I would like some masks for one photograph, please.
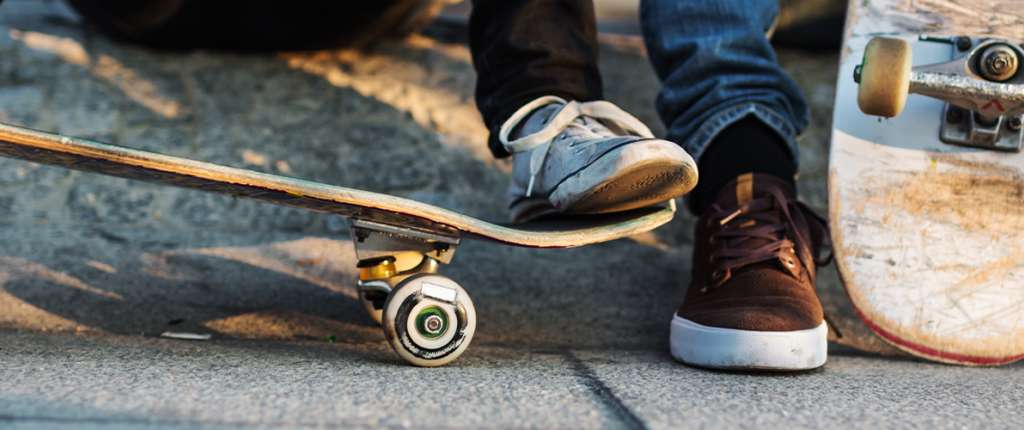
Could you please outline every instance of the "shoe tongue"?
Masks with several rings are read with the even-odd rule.
[[[550,119],[560,111],[564,104],[548,104],[535,110],[511,132],[511,139],[517,139],[527,135],[535,133],[543,129]]]
[[[745,173],[725,185],[719,192],[715,202],[720,206],[726,208],[735,208],[757,198],[767,195],[773,190],[779,190],[781,194],[789,199],[795,198],[795,192],[790,184],[783,180],[772,175],[752,173]]]
[[[557,115],[565,105],[563,104],[550,104],[541,107],[535,110],[513,130],[510,137],[514,140],[537,132],[543,129],[553,117]],[[598,121],[585,116],[581,116],[574,119],[571,123],[581,125],[592,132],[596,129],[602,131],[606,130],[606,127]]]

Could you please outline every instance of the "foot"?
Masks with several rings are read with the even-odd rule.
[[[513,221],[522,222],[553,213],[571,213],[586,214],[622,211],[651,205],[684,195],[695,186],[697,179],[696,165],[687,152],[674,143],[654,138],[649,129],[637,119],[608,101],[570,102],[554,96],[545,96],[532,101],[515,112],[500,129],[499,138],[513,158],[512,181],[509,190],[510,209]]]
[[[692,282],[681,306],[672,319],[670,341],[672,354],[677,360],[696,366],[723,369],[789,371],[813,369],[823,365],[827,357],[827,329],[821,304],[814,289],[818,250],[827,238],[825,222],[796,200],[795,192],[788,183],[770,175],[744,174],[724,187],[715,201],[699,219],[696,231]]]

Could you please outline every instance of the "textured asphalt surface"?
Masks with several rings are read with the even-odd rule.
[[[549,349],[478,345],[454,366],[436,369],[411,368],[396,362],[381,342],[326,344],[319,342],[259,342],[232,340],[200,343],[133,337],[8,334],[4,334],[4,377],[0,385],[0,425],[17,428],[150,426],[167,428],[263,426],[272,427],[329,426],[362,427],[717,428],[827,428],[831,427],[990,428],[1020,428],[1024,423],[1019,407],[1024,401],[1021,366],[993,369],[964,368],[852,355],[834,355],[824,370],[798,375],[753,375],[718,373],[681,367],[657,349]]]
[[[2,159],[0,167],[0,428],[477,427],[596,428],[821,428],[825,427],[1018,428],[1024,425],[1023,367],[965,368],[873,355],[835,346],[825,369],[794,375],[720,373],[689,368],[673,362],[667,352],[668,321],[689,279],[692,219],[688,214],[655,233],[597,246],[563,251],[525,250],[467,241],[444,272],[469,289],[480,317],[476,339],[465,355],[448,367],[422,370],[401,363],[354,299],[355,261],[343,219],[275,206]],[[378,45],[370,53],[342,49],[294,53],[158,52],[113,42],[83,26],[61,3],[41,0],[7,0],[0,9],[0,118],[27,126],[257,170],[402,195],[492,219],[500,219],[508,165],[491,159],[484,146],[485,133],[472,103],[473,71],[463,42],[436,32]],[[820,210],[825,205],[825,169],[835,53],[780,52],[812,102],[815,121],[802,142],[801,196]],[[651,104],[658,86],[635,38],[603,36],[602,66],[609,98],[661,130]],[[827,304],[842,299],[833,275],[826,271],[820,287]],[[159,338],[165,330],[210,334],[210,342]]]

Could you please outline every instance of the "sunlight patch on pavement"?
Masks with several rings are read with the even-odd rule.
[[[16,279],[30,279],[43,281],[83,291],[112,300],[122,301],[123,297],[118,294],[93,287],[81,280],[65,273],[53,270],[43,265],[24,259],[12,257],[0,257],[0,285]]]
[[[162,253],[156,256],[156,260],[165,260],[169,257],[177,256],[198,255],[218,258],[289,276],[340,294],[353,299],[358,297],[355,287],[357,276],[354,251],[349,240],[336,240],[318,237],[307,237],[300,239],[276,243],[234,247],[217,247],[176,250]],[[150,267],[157,272],[152,274],[166,278],[177,271],[173,266],[163,267],[163,271],[155,264]],[[152,263],[159,263],[151,258]]]
[[[248,165],[263,166],[268,166],[268,158],[265,154],[249,149],[241,149],[241,156],[244,163]]]
[[[421,71],[422,65],[380,54],[366,53],[350,50],[295,52],[278,54],[288,67],[321,77],[333,86],[350,89],[363,96],[390,106],[399,111],[408,113],[412,120],[425,129],[436,131],[442,143],[459,149],[490,165],[496,164],[486,145],[487,131],[472,100],[471,87],[462,92],[442,87],[439,83],[431,83],[432,73]],[[414,37],[412,44],[436,52]],[[453,51],[450,47],[441,52]]]
[[[380,333],[378,328],[366,325],[347,323],[335,320],[293,311],[275,310],[269,310],[240,314],[209,321],[202,324],[208,328],[224,335],[241,338],[264,339],[285,339],[308,338],[320,339],[333,338],[354,338],[361,339],[374,333]],[[354,335],[358,332],[359,336]]]
[[[666,252],[672,251],[672,246],[664,241],[653,231],[649,231],[647,232],[641,233],[628,237],[628,240],[638,244],[643,245]]]
[[[106,54],[100,54],[93,58],[78,41],[70,38],[56,36],[38,32],[11,29],[10,38],[21,42],[29,48],[54,54],[68,63],[80,66],[87,69],[95,76],[118,88],[130,99],[165,118],[178,118],[185,114],[185,109],[178,101],[163,95],[156,85],[116,59]]]
[[[88,266],[92,268],[106,273],[111,274],[117,273],[117,269],[108,264],[98,261],[92,260],[85,263]]]
[[[466,49],[464,45],[458,45],[441,43],[434,39],[415,33],[408,36],[404,41],[406,46],[418,49],[429,50],[442,55],[452,60],[459,61],[468,64],[472,64],[472,58],[470,52]]]
[[[82,332],[100,330],[88,326],[46,310],[30,302],[31,298],[20,296],[14,292],[9,291],[14,283],[27,282],[35,289],[67,287],[99,296],[112,301],[123,301],[123,297],[115,293],[92,287],[79,279],[28,260],[12,257],[0,257],[0,326],[11,326],[25,329],[52,332]]]

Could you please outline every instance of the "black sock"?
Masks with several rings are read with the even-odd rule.
[[[690,208],[699,215],[712,203],[721,189],[732,180],[745,173],[757,173],[773,175],[787,182],[795,188],[796,163],[787,147],[786,142],[773,130],[753,116],[749,116],[726,128],[716,136],[699,160],[699,183],[690,196]]]

